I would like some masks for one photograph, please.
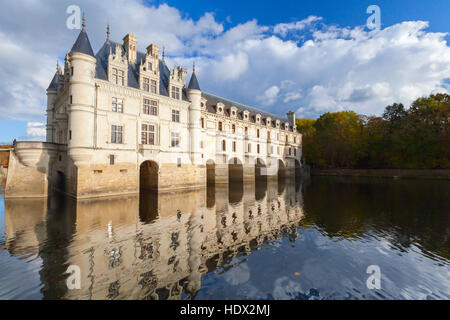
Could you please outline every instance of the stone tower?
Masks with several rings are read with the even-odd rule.
[[[92,156],[92,150],[94,142],[94,116],[95,94],[95,82],[94,82],[96,62],[92,48],[86,32],[85,22],[83,16],[83,26],[81,31],[69,54],[70,79],[69,84],[68,124],[68,135],[67,139],[68,153],[77,167],[87,165]]]
[[[190,143],[191,148],[190,153],[192,164],[201,164],[202,162],[201,153],[202,155],[201,144],[201,92],[200,88],[195,72],[195,65],[194,65],[192,74],[187,90],[187,94],[191,104],[189,108],[189,121]]]

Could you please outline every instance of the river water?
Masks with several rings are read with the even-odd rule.
[[[449,181],[370,179],[358,178],[313,177],[305,181],[281,180],[253,184],[210,187],[206,190],[159,195],[149,195],[98,200],[78,201],[56,195],[44,200],[6,200],[0,194],[0,299],[450,299],[450,185]]]

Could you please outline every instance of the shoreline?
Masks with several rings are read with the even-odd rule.
[[[450,180],[450,169],[422,169],[419,170],[415,169],[311,169],[311,176],[345,176],[368,177],[388,178],[395,179],[425,179],[446,180]]]

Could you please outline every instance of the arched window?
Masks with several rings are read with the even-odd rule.
[[[223,151],[226,151],[226,142],[224,139],[222,142],[222,147]]]

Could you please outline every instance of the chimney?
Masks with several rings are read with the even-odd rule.
[[[154,44],[150,44],[146,49],[147,49],[147,54],[152,57],[156,59],[158,59],[159,49],[159,47],[158,46]]]
[[[128,34],[123,38],[125,50],[127,55],[128,62],[133,64],[136,63],[136,55],[137,57],[136,49],[137,41],[136,37],[131,34]]]
[[[295,128],[295,123],[296,119],[295,112],[291,110],[287,113],[287,117],[288,119],[290,124]]]

